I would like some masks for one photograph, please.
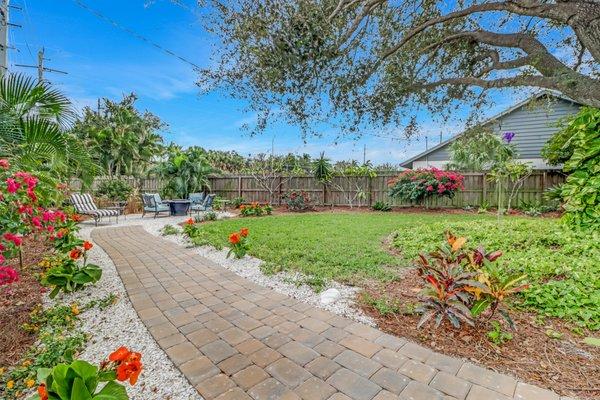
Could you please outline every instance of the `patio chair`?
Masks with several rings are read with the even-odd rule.
[[[190,201],[192,206],[193,205],[201,205],[203,202],[205,198],[205,194],[203,192],[201,193],[190,193],[188,198]]]
[[[212,206],[214,199],[217,196],[214,194],[208,194],[200,204],[196,204],[192,203],[190,207],[190,215],[192,211],[196,211],[198,213],[201,211],[205,211],[212,210]]]
[[[169,204],[163,203],[162,199],[158,193],[143,193],[142,196],[143,207],[142,214],[142,219],[146,213],[154,213],[154,219],[162,212],[168,212],[170,215],[170,208]]]
[[[88,215],[94,217],[95,225],[98,226],[98,222],[104,217],[109,217],[114,216],[116,219],[117,224],[118,222],[118,217],[121,212],[117,209],[99,209],[94,202],[93,198],[89,193],[81,194],[74,193],[70,197],[70,201],[73,206],[78,213],[84,215]]]

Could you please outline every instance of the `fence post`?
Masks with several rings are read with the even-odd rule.
[[[373,203],[372,201],[373,199],[372,186],[372,180],[371,176],[369,176],[367,177],[368,181],[368,203],[369,207],[371,207]]]
[[[241,198],[242,196],[242,175],[238,176],[238,197]]]
[[[482,173],[482,196],[481,203],[479,204],[484,204],[482,203],[486,202],[487,196],[487,175],[484,171],[484,173]]]
[[[327,187],[325,183],[322,183],[323,202],[323,206],[327,205],[326,204],[326,200],[327,192],[326,187]]]

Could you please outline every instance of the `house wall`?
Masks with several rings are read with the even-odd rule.
[[[541,150],[545,144],[558,129],[555,125],[558,120],[567,116],[578,112],[580,106],[561,99],[557,100],[550,104],[543,102],[538,107],[524,106],[492,122],[492,128],[499,136],[506,132],[515,132],[516,134],[512,142],[516,146],[519,157],[525,160],[531,160],[535,167],[540,169],[549,168],[547,164],[541,159]],[[414,161],[413,168],[431,166],[442,167],[450,158],[449,149],[450,143]]]

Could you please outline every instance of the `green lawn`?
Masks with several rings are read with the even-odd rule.
[[[600,326],[600,234],[570,232],[555,219],[504,217],[499,224],[493,215],[459,214],[365,213],[307,213],[251,218],[238,218],[202,224],[203,239],[214,246],[226,246],[228,234],[242,227],[250,228],[251,249],[249,253],[268,262],[267,268],[275,271],[279,269],[298,271],[313,277],[318,284],[323,278],[358,284],[368,279],[381,280],[393,279],[400,268],[409,266],[418,252],[432,250],[444,240],[444,231],[450,229],[457,234],[468,237],[471,245],[482,245],[489,250],[502,250],[505,254],[501,259],[508,272],[525,272],[533,286],[522,296],[524,306],[531,307],[546,315],[572,319],[597,330]],[[393,233],[393,245],[400,255],[395,256],[389,253],[382,242]]]

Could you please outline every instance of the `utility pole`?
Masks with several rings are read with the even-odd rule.
[[[8,70],[8,41],[9,7],[8,0],[0,0],[0,74],[2,74]]]
[[[41,83],[44,79],[44,72],[48,72],[64,74],[68,74],[67,72],[51,68],[45,67],[44,61],[51,61],[44,57],[45,51],[43,47],[38,53],[38,65],[34,65],[14,64],[18,67],[31,68],[36,68],[38,72],[38,81]]]

